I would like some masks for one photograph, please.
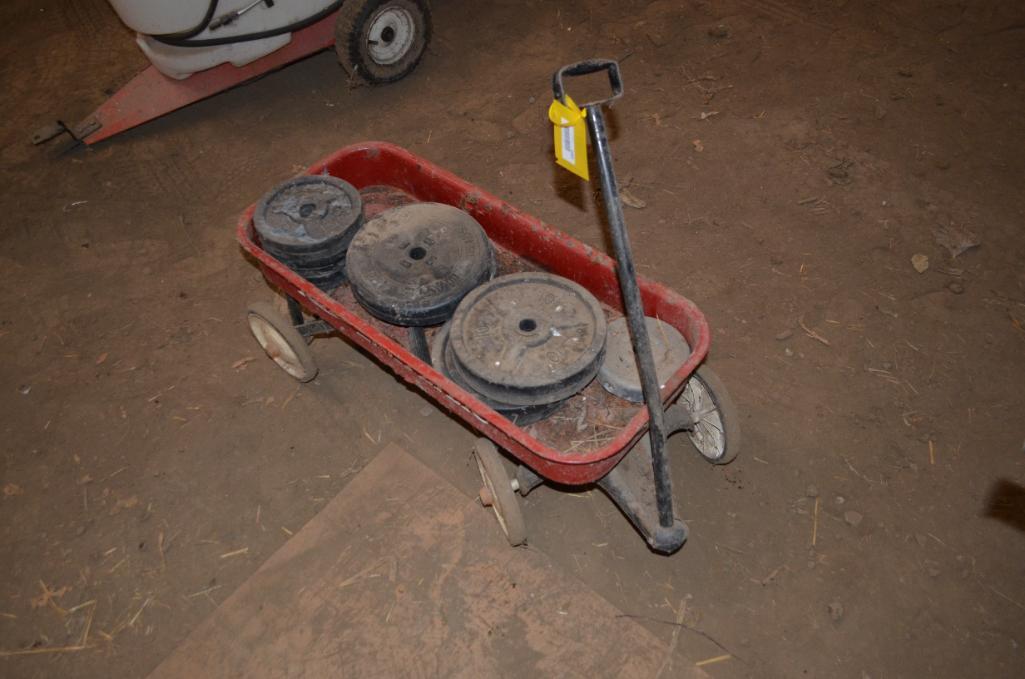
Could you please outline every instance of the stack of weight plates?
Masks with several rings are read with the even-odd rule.
[[[351,185],[337,178],[325,175],[296,177],[277,186],[261,199],[254,214],[254,224],[264,250],[295,271],[324,290],[336,287],[345,281],[345,259],[347,250],[354,236],[363,223],[362,204],[358,191]]]
[[[486,405],[504,416],[515,424],[523,426],[536,422],[554,413],[562,404],[561,400],[556,402],[522,406],[501,403],[488,398],[472,389],[463,378],[461,371],[452,369],[453,360],[450,355],[449,342],[449,334],[451,326],[450,322],[442,326],[435,335],[431,345],[430,357],[432,366],[447,377],[474,395]]]
[[[493,249],[482,227],[469,214],[452,206],[435,203],[416,203],[390,209],[367,221],[351,243],[346,258],[346,270],[355,299],[374,316],[388,323],[405,326],[429,326],[444,323],[467,293],[493,277],[496,265]]]
[[[606,337],[606,324],[604,314],[597,300],[584,288],[564,278],[545,273],[528,272],[502,276],[482,285],[466,296],[458,306],[448,327],[439,332],[432,348],[432,361],[438,369],[493,408],[521,425],[549,416],[564,400],[580,391],[594,378],[602,359]]]

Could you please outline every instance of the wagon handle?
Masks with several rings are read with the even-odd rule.
[[[608,141],[602,107],[621,97],[624,90],[618,62],[606,59],[590,59],[566,66],[555,72],[552,79],[555,98],[565,105],[563,78],[607,71],[612,94],[608,98],[584,104],[586,123],[597,160],[602,190],[617,267],[617,276],[649,418],[649,433],[659,530],[648,539],[657,550],[670,553],[683,544],[687,533],[685,525],[674,516],[672,490],[668,458],[665,449],[666,438],[665,417],[642,301],[619,194],[619,190]]]
[[[562,67],[553,75],[552,84],[554,97],[561,103],[565,105],[565,91],[563,80],[566,76],[573,77],[596,73],[604,70],[608,72],[609,83],[612,93],[610,97],[581,104],[581,109],[610,103],[622,96],[624,90],[618,62],[608,59],[591,59],[582,61]]]

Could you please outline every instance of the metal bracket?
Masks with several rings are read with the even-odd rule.
[[[617,506],[645,539],[651,548],[658,553],[670,554],[680,549],[687,540],[688,530],[683,521],[674,516],[667,527],[661,519],[656,494],[650,443],[648,437],[642,437],[615,468],[599,481],[598,485]]]
[[[32,145],[38,145],[50,140],[66,132],[70,132],[63,122],[58,120],[54,123],[46,125],[36,130],[33,134],[31,139]]]
[[[72,128],[69,128],[64,122],[59,120],[51,124],[46,125],[36,130],[31,139],[32,145],[39,145],[57,137],[62,134],[66,133],[76,142],[82,142],[88,136],[103,127],[97,120],[91,118],[81,122]]]
[[[522,496],[526,496],[534,489],[543,484],[544,480],[530,469],[523,464],[517,466],[515,478],[517,485],[516,489]]]
[[[320,319],[312,321],[306,322],[300,325],[294,327],[305,339],[316,335],[335,332],[334,328],[326,322]]]
[[[620,509],[656,552],[669,554],[679,549],[686,541],[688,532],[685,524],[674,515],[671,526],[664,526],[660,520],[650,440],[646,435],[640,439],[617,466],[598,482],[599,486]],[[665,410],[664,421],[666,439],[677,432],[693,430],[695,424],[693,416],[686,403],[678,401]]]
[[[77,124],[70,132],[76,141],[84,141],[86,137],[101,129],[102,125],[99,121],[94,118],[89,118]]]
[[[295,299],[290,296],[286,296],[289,317],[293,325],[300,335],[305,338],[309,338],[319,334],[323,334],[335,332],[334,327],[322,320],[318,319],[310,321],[306,321],[301,306]]]

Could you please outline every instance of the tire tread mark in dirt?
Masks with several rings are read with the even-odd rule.
[[[807,12],[799,10],[779,0],[740,0],[742,4],[762,14],[782,20],[788,20],[807,24],[819,27],[832,32],[837,29],[833,25],[810,17]]]
[[[163,144],[143,144],[127,153],[118,153],[107,159],[108,168],[104,174],[126,195],[132,195],[135,200],[150,201],[163,205],[194,202],[202,192],[197,192],[194,179],[195,170],[190,161],[175,153],[163,153]]]
[[[165,155],[161,164],[147,164],[148,168],[147,174],[164,195],[176,197],[185,200],[195,199],[197,191],[193,180],[195,173],[195,169],[190,161],[180,155],[172,153]]]
[[[63,27],[52,36],[57,41],[54,48],[40,55],[46,61],[38,65],[37,72],[60,80],[47,85],[48,89],[66,93],[70,92],[89,93],[97,104],[101,102],[102,90],[106,88],[115,89],[134,74],[131,57],[138,53],[130,34],[120,23],[112,8],[103,0],[64,0],[59,6],[57,20]],[[70,83],[66,81],[68,74],[78,74]],[[56,59],[61,63],[56,66],[52,62]],[[88,109],[75,112],[84,114]]]
[[[85,44],[96,45],[95,36],[104,33],[110,28],[113,11],[104,0],[64,0],[61,4],[61,16],[68,30],[75,36],[76,41]]]

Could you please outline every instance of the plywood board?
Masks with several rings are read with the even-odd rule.
[[[291,677],[509,677],[530,676],[651,678],[663,670],[663,676],[704,677],[704,673],[678,658],[673,668],[662,668],[667,653],[665,645],[579,581],[559,571],[543,554],[528,548],[510,548],[501,535],[493,516],[407,453],[392,445],[381,452],[352,482],[217,609],[151,674],[151,679],[210,677],[282,678]]]

